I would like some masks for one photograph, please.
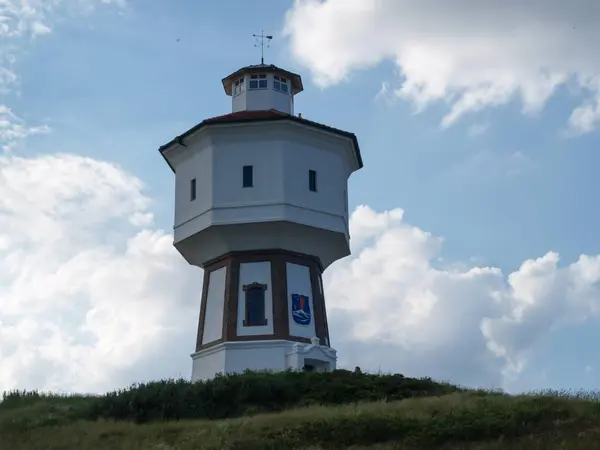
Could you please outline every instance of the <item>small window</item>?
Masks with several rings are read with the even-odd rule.
[[[268,86],[267,74],[256,74],[250,76],[249,89],[266,89]]]
[[[249,165],[247,166],[243,166],[243,187],[253,187],[253,166]]]
[[[244,88],[244,77],[238,79],[234,82],[234,86],[233,93],[234,96],[239,94],[243,92]]]
[[[313,192],[317,192],[317,174],[315,170],[309,170],[309,190]]]
[[[276,90],[284,93],[288,93],[288,90],[287,79],[283,77],[276,75],[274,77],[274,90]]]
[[[194,201],[196,198],[196,180],[195,178],[191,180],[190,185],[190,201]]]
[[[243,289],[245,293],[245,317],[243,321],[243,326],[263,326],[267,325],[267,321],[265,313],[265,292],[267,288],[267,284],[253,283],[248,285],[244,285]]]

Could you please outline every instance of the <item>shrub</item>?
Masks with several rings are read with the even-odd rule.
[[[263,412],[274,412],[300,406],[317,405],[335,405],[378,400],[393,401],[411,397],[438,396],[460,390],[454,386],[436,383],[429,379],[413,379],[398,375],[378,375],[339,370],[329,373],[317,373],[289,372],[273,373],[248,371],[243,374],[222,375],[207,381],[193,383],[185,380],[170,380],[134,385],[129,388],[111,392],[90,402],[84,418],[93,420],[98,418],[143,422],[165,420],[194,419],[222,419]]]

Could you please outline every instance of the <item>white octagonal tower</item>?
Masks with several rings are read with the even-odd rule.
[[[294,95],[303,90],[301,77],[272,65],[261,65],[243,67],[222,80],[226,94],[232,97],[232,113],[207,119],[160,148],[160,152],[176,175],[174,245],[188,263],[205,269],[196,347],[193,355],[192,380],[209,379],[220,373],[237,373],[246,370],[304,370],[327,371],[335,369],[337,356],[330,343],[321,273],[332,263],[350,254],[348,220],[347,182],[350,175],[363,166],[356,135],[293,115]]]

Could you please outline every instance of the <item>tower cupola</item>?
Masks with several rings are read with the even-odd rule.
[[[301,77],[297,74],[284,70],[273,65],[259,64],[244,67],[226,77],[222,81],[226,94],[232,97],[232,113],[243,111],[274,110],[287,114],[294,115],[294,96],[303,90]]]

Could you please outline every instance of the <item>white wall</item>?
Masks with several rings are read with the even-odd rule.
[[[331,232],[342,234],[341,238],[346,241],[342,249],[336,243],[331,251],[324,249],[314,256],[322,257],[324,266],[349,254],[348,212],[346,206],[347,179],[352,170],[350,142],[291,123],[275,122],[214,127],[201,132],[197,144],[188,144],[188,149],[179,151],[191,155],[186,158],[179,156],[176,168],[176,203],[175,244],[189,263],[199,264],[220,255],[205,251],[206,247],[214,246],[210,237],[198,234],[217,225],[246,224],[279,223],[284,222],[304,225],[327,234],[323,241],[332,243]],[[289,248],[279,235],[274,234],[266,244],[261,244],[261,248],[281,248],[298,252],[298,248]],[[246,189],[242,184],[244,165],[253,165],[254,186]],[[197,180],[197,200],[189,201],[189,182],[194,175]],[[317,192],[309,191],[308,170],[317,171]],[[239,237],[227,237],[228,230],[221,228],[219,242],[239,241]],[[182,246],[177,244],[189,238],[190,242]],[[242,250],[231,246],[227,251]]]
[[[225,297],[226,265],[208,274],[209,278],[209,283],[206,302],[206,313],[202,340],[202,344],[207,344],[221,338],[223,330],[224,303]]]
[[[292,145],[283,146],[283,174],[285,198],[287,203],[304,208],[326,213],[340,217],[344,217],[345,213],[344,209],[346,200],[344,194],[347,188],[347,169],[340,156],[332,152],[326,151],[301,143],[296,143]],[[309,191],[309,170],[315,170],[317,174],[317,192]]]
[[[309,338],[316,336],[314,316],[314,306],[310,274],[310,270],[308,266],[289,263],[286,263],[287,283],[287,288],[288,296],[287,300],[288,306],[289,328],[291,336]],[[309,299],[309,303],[312,316],[311,322],[307,325],[302,325],[295,322],[292,315],[292,294],[306,295]]]
[[[214,153],[214,208],[234,206],[238,208],[258,204],[282,202],[284,198],[282,175],[282,155],[279,142],[275,141],[268,141],[258,144],[245,140],[237,140],[233,142],[223,142]],[[245,165],[253,166],[253,173],[254,187],[243,188],[243,169]]]
[[[192,355],[193,362],[192,365],[192,374],[191,381],[197,381],[210,379],[219,373],[223,373],[226,365],[226,352],[220,349],[210,348],[201,353],[202,357],[193,357],[196,355]]]
[[[238,310],[237,332],[238,336],[264,335],[273,334],[274,330],[273,323],[273,304],[271,274],[271,263],[268,261],[261,262],[241,263],[239,273]],[[265,314],[267,321],[267,325],[263,326],[256,326],[244,327],[243,322],[245,315],[245,293],[242,286],[253,283],[267,284],[267,289],[265,292]]]
[[[213,173],[212,168],[213,164],[212,149],[205,139],[191,145],[185,151],[186,158],[178,164],[177,169],[175,183],[175,227],[210,209],[212,205],[213,185]],[[190,182],[195,178],[196,180],[196,200],[190,201]]]
[[[246,92],[246,110],[265,110],[274,109],[289,114],[293,114],[292,103],[290,94],[286,94],[276,91],[272,88],[273,84],[272,78],[269,81],[269,89],[250,90]]]
[[[294,343],[289,341],[272,340],[270,341],[226,342],[190,355],[193,359],[192,370],[192,381],[204,380],[212,378],[219,373],[241,373],[248,369],[253,370],[263,370],[282,371],[290,367],[287,356],[292,349]]]
[[[306,214],[312,214],[319,227],[329,229],[336,219],[345,225],[347,214],[346,202],[349,168],[346,159],[342,155],[346,149],[335,139],[319,139],[319,134],[306,135],[306,129],[285,125],[279,128],[240,127],[225,133],[221,130],[211,143],[215,148],[213,154],[213,210],[231,210],[231,220],[264,220],[277,219],[275,211],[264,210],[266,206],[289,205],[304,209]],[[242,168],[246,165],[253,166],[254,187],[244,188],[242,184]],[[309,170],[317,171],[317,193],[309,190]],[[257,215],[256,208],[262,208],[262,215]]]
[[[219,373],[242,373],[245,369],[256,370],[264,370],[281,371],[289,369],[301,370],[306,358],[319,362],[329,363],[331,370],[335,369],[336,361],[335,351],[325,354],[322,349],[311,348],[307,352],[307,347],[300,348],[298,352],[294,352],[294,342],[279,340],[271,340],[267,341],[225,342],[191,355],[193,360],[192,381],[203,380],[212,378]]]
[[[242,111],[246,110],[246,93],[244,92],[237,95],[233,96],[232,97],[232,112],[235,112]]]
[[[230,346],[227,351],[226,362],[226,371],[229,373],[240,373],[247,369],[254,370],[263,370],[282,371],[287,369],[287,363],[286,354],[290,349],[291,343],[279,341],[276,343],[265,342],[249,343],[243,343],[247,345]]]

